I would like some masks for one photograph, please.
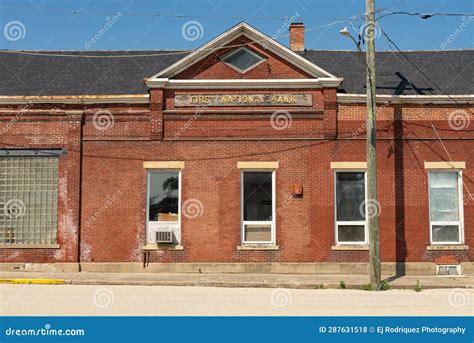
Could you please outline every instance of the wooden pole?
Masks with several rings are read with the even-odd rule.
[[[378,220],[379,206],[377,194],[377,175],[376,152],[376,100],[375,55],[375,40],[376,36],[375,15],[375,7],[374,0],[366,0],[366,26],[365,30],[366,48],[366,64],[367,86],[367,191],[368,197],[366,205],[366,214],[368,222],[369,232],[369,245],[370,255],[369,259],[370,269],[370,282],[372,290],[377,290],[381,281],[380,247],[379,238],[379,225]]]

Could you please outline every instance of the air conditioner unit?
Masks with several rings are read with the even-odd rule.
[[[171,231],[157,231],[156,234],[156,242],[159,243],[172,243],[173,241],[173,232]]]

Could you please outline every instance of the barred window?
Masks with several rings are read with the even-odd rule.
[[[0,157],[0,244],[57,244],[57,204],[58,182],[58,157],[25,157]]]

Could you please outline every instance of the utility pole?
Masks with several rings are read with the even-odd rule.
[[[366,34],[366,66],[367,88],[367,188],[368,198],[366,202],[366,216],[368,217],[369,237],[369,246],[370,254],[369,258],[370,270],[370,282],[372,290],[377,290],[381,281],[380,245],[379,238],[379,225],[378,218],[379,206],[377,194],[376,134],[376,100],[375,55],[376,22],[375,21],[375,0],[366,0],[366,27],[364,31]],[[374,211],[369,211],[369,209],[375,209]]]

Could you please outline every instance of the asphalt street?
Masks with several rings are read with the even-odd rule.
[[[474,289],[436,289],[417,292],[410,290],[392,290],[381,292],[371,292],[359,290],[317,289],[226,288],[202,287],[79,285],[19,285],[1,284],[0,289],[0,316],[22,316],[26,315],[41,316],[71,315],[78,316],[115,316],[124,315],[177,316],[186,315],[225,316],[229,315],[244,316],[260,315],[281,316],[286,315],[305,316],[359,316],[397,315],[404,316],[426,315],[441,316],[463,316],[474,315]]]

